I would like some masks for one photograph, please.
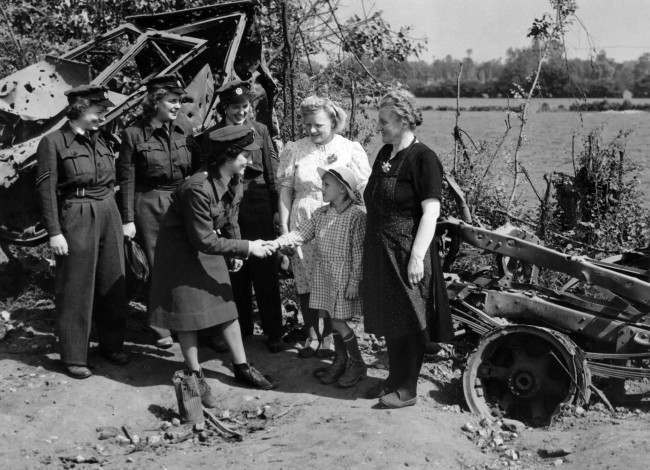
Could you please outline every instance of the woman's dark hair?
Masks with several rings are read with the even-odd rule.
[[[88,98],[79,97],[74,100],[74,102],[68,105],[66,109],[66,117],[70,120],[74,120],[78,119],[90,108],[92,104]]]
[[[143,114],[143,118],[148,119],[153,118],[157,113],[157,106],[158,102],[162,100],[170,91],[165,88],[159,88],[147,94],[142,103]]]
[[[218,145],[214,143],[209,152],[209,155],[205,156],[205,159],[207,166],[215,169],[219,168],[229,160],[233,160],[243,151],[238,147]]]

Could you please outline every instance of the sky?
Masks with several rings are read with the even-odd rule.
[[[468,49],[472,50],[471,57],[476,61],[503,58],[508,47],[522,47],[529,44],[526,34],[534,18],[551,11],[549,0],[341,0],[340,16],[345,19],[353,14],[363,12],[363,6],[368,11],[382,10],[385,20],[395,28],[404,25],[413,26],[413,37],[428,38],[427,49],[420,58],[427,61],[450,54],[455,58],[465,57]],[[588,58],[593,49],[605,50],[608,56],[619,61],[636,59],[642,54],[650,51],[650,0],[577,0],[578,9],[576,13],[584,28],[576,22],[571,26],[566,38],[568,57]]]

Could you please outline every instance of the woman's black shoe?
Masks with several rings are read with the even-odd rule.
[[[101,354],[105,359],[114,364],[119,365],[126,365],[130,360],[130,356],[125,352],[110,352],[102,351]]]
[[[252,387],[264,390],[270,390],[276,387],[276,385],[263,375],[258,370],[246,363],[242,364],[234,364],[233,367],[235,377],[239,382]]]

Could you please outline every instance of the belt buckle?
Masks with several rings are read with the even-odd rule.
[[[83,188],[76,188],[75,193],[76,197],[85,197],[85,188],[81,187]],[[81,189],[81,193],[80,195],[80,191]]]

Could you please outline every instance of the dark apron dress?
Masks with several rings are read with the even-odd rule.
[[[367,227],[364,245],[362,293],[364,308],[364,327],[366,332],[396,338],[422,332],[428,341],[444,342],[452,338],[452,327],[447,295],[435,238],[424,259],[424,279],[415,287],[411,287],[408,281],[407,268],[422,212],[418,201],[419,212],[405,211],[396,204],[397,179],[408,160],[408,155],[403,155],[397,159],[395,167],[386,172],[381,169],[381,161],[376,161],[364,194],[367,211]]]

